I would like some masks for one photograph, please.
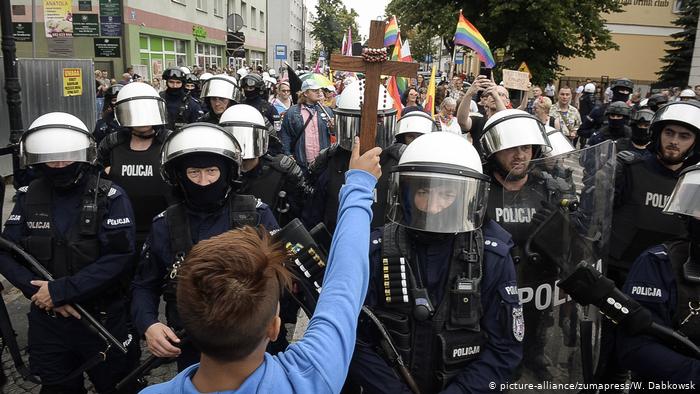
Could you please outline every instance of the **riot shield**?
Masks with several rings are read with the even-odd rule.
[[[593,369],[597,361],[600,344],[600,315],[595,307],[578,305],[557,284],[571,273],[579,262],[586,261],[602,272],[612,218],[612,209],[614,190],[615,153],[614,144],[609,141],[586,149],[531,161],[513,169],[505,179],[513,184],[519,183],[525,185],[518,191],[511,187],[503,188],[503,211],[521,218],[514,253],[520,299],[523,305],[525,326],[523,362],[516,372],[516,380],[521,383],[540,383],[547,381],[554,383],[592,382]],[[553,388],[548,392],[561,392],[558,388]]]

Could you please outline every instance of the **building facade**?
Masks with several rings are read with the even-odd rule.
[[[228,59],[233,64],[238,68],[245,64],[250,66],[265,65],[266,61],[266,45],[268,34],[268,25],[267,0],[228,0],[228,14],[238,14],[242,17],[243,23],[243,28],[239,31],[245,34],[245,43],[243,47],[245,51],[245,58]]]
[[[304,11],[306,8],[306,0],[269,0],[269,8],[276,10],[268,16],[269,25],[268,38],[267,64],[271,67],[280,68],[286,60],[293,67],[301,63],[301,53],[306,43],[304,40]],[[276,59],[276,48],[283,49],[279,46],[286,48],[286,59]]]

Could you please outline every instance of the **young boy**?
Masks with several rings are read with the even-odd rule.
[[[287,257],[283,247],[273,243],[266,231],[249,227],[231,231],[198,243],[192,248],[183,265],[177,291],[178,309],[188,336],[201,352],[201,361],[178,374],[173,380],[142,390],[142,394],[219,392],[224,393],[312,393],[335,393],[340,391],[344,382],[354,347],[358,315],[366,293],[369,275],[368,249],[373,191],[376,181],[381,175],[379,160],[380,148],[375,148],[359,156],[359,137],[355,141],[345,184],[341,190],[338,225],[334,235],[321,294],[314,314],[303,339],[275,356],[265,353],[267,344],[276,339],[280,329],[279,298],[283,288],[289,284],[289,275],[282,265]]]

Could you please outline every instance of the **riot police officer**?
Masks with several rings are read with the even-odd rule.
[[[172,200],[169,188],[160,176],[160,151],[166,136],[171,132],[163,126],[167,123],[165,102],[151,85],[141,82],[132,82],[121,89],[117,97],[115,108],[116,119],[124,130],[111,134],[99,145],[97,162],[103,167],[108,178],[123,187],[132,202],[136,224],[136,239],[137,251],[143,245],[149,232],[152,219],[166,208]]]
[[[304,221],[307,226],[312,227],[322,221],[331,233],[335,230],[338,206],[338,194],[343,184],[349,161],[354,137],[360,135],[361,103],[364,81],[356,81],[346,87],[336,100],[337,107],[334,111],[338,142],[321,151],[309,167],[309,182],[313,188],[313,193],[311,201],[306,207],[304,214]],[[379,91],[376,145],[382,148],[381,161],[385,164],[389,162],[388,156],[399,157],[403,143],[390,146],[394,141],[394,132],[396,120],[396,110],[393,106],[393,101],[384,87],[380,85]],[[373,226],[378,226],[382,224],[384,219],[384,213],[375,211],[380,207],[373,203]],[[291,108],[285,119],[285,125],[294,112]],[[387,190],[386,185],[378,185],[377,190]],[[386,197],[377,194],[375,202]],[[303,132],[299,143],[304,143]],[[384,171],[389,172],[387,167],[383,167]],[[386,182],[387,178],[382,179]]]
[[[368,321],[362,321],[349,375],[353,382],[360,383],[366,393],[406,392],[413,382],[421,392],[481,392],[492,391],[511,379],[512,372],[521,360],[524,326],[515,278],[515,269],[509,253],[512,242],[508,233],[490,219],[482,224],[490,180],[483,174],[479,154],[465,139],[451,133],[430,133],[419,137],[406,148],[392,176],[386,225],[371,234],[370,257],[370,283],[365,303],[384,326],[390,340],[412,376],[404,381],[391,368],[392,362],[383,358],[377,350],[386,338],[380,337]],[[388,354],[392,361],[396,355]]]
[[[270,133],[269,149],[270,153],[277,154],[283,153],[283,149],[279,134],[282,126],[282,121],[280,116],[275,108],[267,99],[265,84],[261,76],[252,72],[241,77],[239,81],[239,86],[244,98],[241,102],[251,106],[258,110],[264,117]]]
[[[31,370],[42,380],[42,393],[84,393],[83,371],[87,373],[98,393],[107,393],[127,372],[126,356],[115,349],[107,351],[103,363],[99,352],[106,352],[104,341],[79,321],[80,315],[70,304],[78,302],[90,313],[97,316],[114,337],[128,345],[131,340],[127,337],[125,291],[123,275],[129,272],[134,250],[134,220],[129,199],[120,187],[99,177],[93,164],[96,154],[94,142],[87,127],[76,117],[67,113],[56,112],[43,115],[34,121],[20,139],[23,164],[35,167],[41,175],[27,187],[22,188],[3,232],[5,238],[21,245],[39,261],[56,279],[51,282],[37,279],[37,275],[5,253],[0,254],[0,272],[32,302],[28,316],[29,326],[28,340]]]
[[[195,122],[198,118],[204,114],[196,100],[189,95],[187,93],[183,87],[185,80],[185,73],[181,70],[177,68],[169,68],[162,73],[162,80],[166,82],[166,90],[159,94],[165,100],[167,109],[168,119],[167,128],[171,130],[177,130],[186,124]]]
[[[687,168],[683,171],[663,211],[667,214],[680,215],[687,231],[687,235],[650,248],[641,254],[632,266],[623,290],[651,312],[656,322],[685,334],[696,345],[700,344],[700,280],[698,274],[700,266],[700,175],[700,166],[696,165]],[[632,381],[643,382],[645,389],[650,386],[648,382],[661,382],[682,383],[697,382],[700,378],[700,360],[687,356],[649,336],[626,336],[618,332],[618,353],[621,364],[632,371],[633,375]]]
[[[201,92],[200,80],[196,75],[192,73],[185,74],[184,90],[193,98],[199,102],[201,106],[200,94]]]
[[[616,141],[616,145],[617,151],[629,151],[635,154],[640,155],[645,157],[652,154],[647,148],[650,140],[651,134],[649,127],[651,121],[654,115],[654,112],[648,109],[641,109],[633,114],[631,118],[630,129],[631,127],[631,136],[621,138]]]
[[[582,123],[577,134],[586,138],[590,138],[596,131],[600,130],[604,123],[606,110],[609,104],[620,101],[621,102],[626,103],[629,99],[630,95],[634,89],[634,85],[632,81],[626,78],[621,78],[616,80],[612,83],[611,88],[613,95],[610,103],[606,104],[600,104],[593,108],[588,115],[582,118]]]
[[[269,229],[274,229],[278,226],[269,207],[252,196],[235,194],[234,189],[240,176],[241,156],[240,146],[231,135],[218,126],[207,123],[195,123],[169,135],[163,144],[161,160],[161,173],[164,179],[182,198],[181,202],[173,205],[154,218],[149,236],[142,250],[138,269],[132,285],[132,317],[139,333],[145,335],[149,350],[158,357],[178,357],[177,362],[180,371],[199,360],[198,351],[190,344],[181,344],[180,349],[172,345],[181,341],[175,333],[181,326],[176,307],[175,292],[178,267],[193,244],[237,227],[262,224]],[[158,306],[161,293],[166,303],[166,315],[169,326],[158,321]]]
[[[102,140],[102,139],[114,132],[119,131],[121,128],[115,118],[114,109],[117,100],[117,96],[123,85],[116,84],[109,87],[105,93],[104,98],[104,104],[101,118],[97,120],[93,133],[93,136],[98,146]]]
[[[232,77],[223,74],[212,77],[204,83],[202,91],[202,97],[206,105],[209,110],[203,116],[198,119],[198,122],[205,122],[213,124],[218,124],[221,116],[225,110],[236,103],[235,98],[238,94],[238,88],[236,80]]]
[[[621,101],[617,101],[609,104],[605,110],[605,115],[607,118],[607,124],[593,134],[588,141],[586,146],[594,146],[606,140],[610,140],[617,141],[618,139],[631,137],[631,129],[627,124],[630,118],[631,110],[627,104]],[[617,148],[619,152],[621,149]]]
[[[253,195],[259,198],[272,209],[279,224],[283,226],[293,219],[301,217],[302,208],[310,192],[308,188],[302,171],[298,164],[290,157],[282,154],[273,155],[268,152],[269,131],[261,114],[254,108],[245,104],[238,104],[228,109],[221,115],[220,126],[230,132],[239,143],[242,151],[241,178],[241,186],[238,190],[239,193]]]
[[[657,93],[652,95],[649,99],[647,103],[649,109],[655,113],[662,106],[668,103],[668,98],[665,94],[661,93]]]

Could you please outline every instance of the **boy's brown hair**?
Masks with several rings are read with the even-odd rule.
[[[284,288],[290,286],[290,273],[282,266],[288,255],[279,243],[273,243],[267,231],[261,225],[257,228],[247,226],[240,229],[232,230],[196,244],[188,254],[178,275],[177,296],[178,311],[188,336],[200,351],[210,357],[223,362],[237,361],[249,355],[262,341],[273,318],[277,316],[278,301]]]

